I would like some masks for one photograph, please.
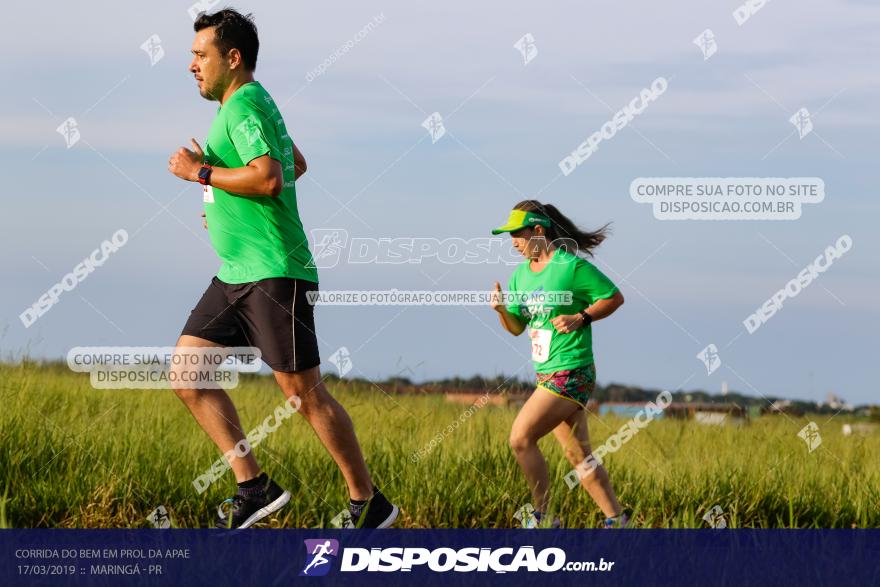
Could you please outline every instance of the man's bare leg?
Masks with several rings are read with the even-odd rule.
[[[175,393],[184,403],[199,424],[223,454],[234,449],[235,445],[247,437],[242,430],[237,412],[231,399],[223,389],[175,389]],[[242,457],[235,456],[231,459],[230,464],[238,483],[257,477],[261,471],[251,451]],[[215,343],[194,336],[182,335],[177,342],[177,347],[218,347]],[[183,366],[171,366],[174,371],[187,369]]]
[[[321,378],[319,366],[310,369],[294,373],[274,371],[276,380],[287,398],[297,396],[301,402],[299,411],[310,425],[339,468],[348,486],[351,500],[369,500],[373,495],[373,484],[357,439],[352,421],[343,407],[327,391]]]

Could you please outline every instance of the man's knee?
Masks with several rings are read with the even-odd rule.
[[[220,388],[219,381],[214,378],[217,368],[224,357],[222,348],[213,346],[205,346],[206,341],[185,335],[180,337],[171,359],[168,374],[170,385],[180,399],[187,403],[197,401],[203,397],[203,390],[215,390]]]
[[[184,356],[180,354],[175,354],[168,372],[170,386],[178,397],[187,404],[199,400],[202,396],[198,383],[199,379],[199,369],[183,361],[177,361],[176,359]]]
[[[275,372],[276,380],[290,401],[299,403],[299,411],[305,416],[333,401],[332,398],[326,390],[317,368],[305,372],[287,373]]]
[[[204,396],[207,391],[193,388],[189,388],[182,386],[175,386],[173,390],[177,397],[187,405],[191,405],[200,401]]]

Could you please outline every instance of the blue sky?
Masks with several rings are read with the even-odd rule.
[[[340,228],[353,237],[485,237],[516,201],[539,193],[587,228],[613,221],[614,234],[597,252],[597,265],[619,284],[627,301],[618,313],[593,328],[599,379],[654,388],[719,390],[722,381],[741,392],[820,400],[831,391],[854,403],[878,402],[867,350],[878,346],[876,196],[878,8],[869,3],[774,0],[738,26],[732,15],[738,2],[608,3],[488,3],[362,2],[343,10],[313,3],[238,2],[235,7],[255,13],[262,43],[257,77],[281,105],[289,131],[310,165],[296,188],[305,228]],[[4,280],[1,351],[60,358],[73,346],[173,344],[190,310],[219,266],[200,223],[201,191],[166,172],[167,156],[191,137],[205,138],[216,105],[201,99],[187,70],[192,32],[186,3],[108,3],[10,6],[9,22],[18,23],[2,40],[4,79],[11,80],[0,98],[2,169],[6,182],[0,226]],[[324,308],[316,313],[323,358],[344,345],[351,351],[355,374],[371,378],[402,374],[417,380],[470,374],[530,376],[527,340],[503,334],[489,308]],[[795,177],[820,176],[826,185],[825,202],[807,206],[795,221],[661,221],[629,197],[629,182],[638,177]],[[487,289],[513,271],[505,265],[447,265],[428,260],[419,265],[339,265],[321,272],[321,289]],[[558,162],[659,75],[669,79],[668,91],[570,175],[560,178]],[[851,235],[853,248],[754,334],[747,334],[742,321],[842,234]],[[27,330],[17,316],[120,227],[132,234],[131,241]],[[307,83],[306,75],[379,15],[385,17],[319,78]],[[788,118],[802,106],[812,111],[815,131],[799,140]],[[723,366],[709,376],[695,355],[710,342],[718,346]],[[420,123],[437,110],[449,134],[433,144]],[[68,149],[56,128],[68,117],[76,117],[82,140]],[[710,27],[719,50],[706,62],[692,40]],[[528,32],[539,52],[526,66],[513,44]],[[140,45],[155,33],[165,54],[153,67]]]

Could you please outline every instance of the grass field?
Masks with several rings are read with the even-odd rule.
[[[146,527],[146,515],[163,504],[179,527],[206,527],[213,519],[217,504],[235,491],[231,472],[199,496],[191,482],[220,455],[171,391],[93,390],[86,375],[70,373],[64,366],[0,365],[0,435],[3,441],[0,456],[0,525],[6,527]],[[880,434],[842,436],[843,418],[816,417],[823,444],[811,454],[796,433],[812,418],[763,417],[742,428],[706,426],[687,421],[658,420],[605,460],[621,502],[634,511],[638,527],[705,527],[702,516],[716,504],[723,509],[729,527],[880,527]],[[513,513],[530,498],[507,444],[507,437],[516,409],[488,405],[462,417],[469,407],[445,402],[442,396],[388,396],[377,387],[354,389],[340,383],[330,388],[353,418],[375,480],[403,510],[397,527],[513,527]],[[254,450],[261,465],[295,495],[288,505],[264,527],[322,527],[348,505],[343,479],[305,422],[296,414]],[[566,527],[598,527],[603,517],[582,489],[569,490],[562,478],[571,469],[551,437],[541,443],[553,478],[553,506]],[[251,378],[231,392],[246,430],[253,428],[284,400],[269,378]],[[624,423],[622,419],[590,417],[590,432],[595,447]],[[410,457],[421,449],[424,456],[417,463]],[[459,426],[443,437],[447,427],[458,420]],[[424,451],[435,437],[440,438],[426,455]]]

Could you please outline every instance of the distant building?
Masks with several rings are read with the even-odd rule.
[[[835,411],[848,411],[850,412],[854,410],[853,406],[841,398],[840,398],[830,391],[826,397],[826,402],[819,406],[826,406]]]

